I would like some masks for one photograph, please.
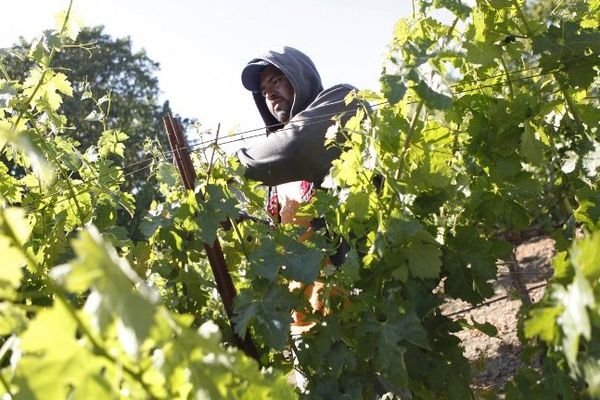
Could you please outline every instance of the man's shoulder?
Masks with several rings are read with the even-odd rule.
[[[334,93],[343,92],[347,93],[354,90],[358,90],[357,88],[352,85],[344,83],[340,84],[337,84],[323,90],[320,94],[320,95],[328,93]]]
[[[320,92],[311,105],[314,106],[319,104],[337,102],[343,101],[348,94],[349,93],[354,90],[358,90],[354,86],[347,84],[338,84],[327,88]]]

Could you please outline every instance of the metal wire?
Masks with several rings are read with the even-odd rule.
[[[476,305],[457,311],[445,314],[442,314],[446,317],[450,317],[472,311],[476,309],[491,305],[491,304],[508,299],[511,296],[508,294],[487,301],[480,304]],[[528,293],[543,287],[547,286],[546,282],[539,284],[527,288]]]
[[[213,139],[200,142],[188,147],[187,151],[191,153],[202,151],[215,144],[224,145],[264,136],[266,129],[281,125],[279,124],[272,125],[241,131],[227,137],[222,140],[217,142]],[[126,172],[118,179],[114,179],[107,183],[119,183],[119,179],[138,173],[151,167],[156,159],[162,158],[166,160],[167,156],[172,155],[173,151],[169,150],[135,162],[122,166],[123,170],[147,162],[149,164],[135,170]],[[452,93],[454,96],[490,87],[501,86],[507,86],[513,83],[552,74],[561,71],[565,68],[559,68],[545,72],[490,84],[464,90]],[[352,112],[355,112],[364,106],[357,106],[341,112],[330,113],[311,118],[307,118],[294,121],[294,123],[303,123],[304,127],[328,121],[334,116],[339,115],[345,115]],[[462,82],[451,86],[453,87],[470,85],[492,79],[505,77],[506,73],[496,75],[468,82]],[[98,176],[82,182],[76,186],[82,186],[93,182],[107,176]],[[57,190],[47,195],[42,196],[40,200],[45,200],[65,191],[63,190]],[[523,69],[511,72],[510,74],[517,74],[535,69],[538,69],[542,67],[529,67]],[[383,100],[382,102],[370,105],[371,108],[377,108],[390,102]],[[293,125],[281,128],[276,132],[287,131],[297,127]],[[66,198],[53,203],[55,205],[69,200],[72,198]],[[408,105],[418,103],[418,100],[406,102]],[[76,193],[75,197],[87,190],[86,188]],[[262,132],[248,136],[242,136],[248,133],[258,132]],[[573,60],[588,56],[577,56],[569,60]],[[48,205],[36,211],[42,211],[51,205]]]
[[[226,137],[229,139],[250,133],[261,132],[261,134],[254,135],[240,139],[241,140],[263,136],[266,129],[274,128],[281,124],[278,123],[257,128],[240,131]],[[497,74],[482,78],[464,82],[460,82],[450,85],[451,88],[456,87],[470,85],[493,79],[506,77],[506,72],[502,72]],[[544,73],[526,77],[518,78],[510,82],[520,81],[557,72],[562,68],[558,68]],[[518,74],[536,69],[541,69],[542,67],[536,66],[534,67],[529,67],[510,72],[508,75],[513,75]],[[154,159],[154,155],[122,167],[123,169]],[[215,143],[212,139],[197,143],[192,146],[189,146],[190,150],[203,146],[209,143]],[[483,88],[496,86],[504,83],[500,82],[495,84],[453,93],[456,95]],[[584,56],[576,56],[562,61],[568,62],[591,56],[582,55]],[[384,101],[380,103],[369,105],[375,108],[388,103],[388,101]],[[333,116],[340,113],[332,113],[319,116],[318,118]],[[218,142],[218,144],[227,144],[236,142],[238,140],[229,140],[225,142]],[[163,152],[159,155],[167,156],[172,154],[171,150]],[[308,121],[311,119],[301,119],[296,122]],[[346,112],[356,111],[358,108],[347,110]],[[413,104],[419,101],[413,101],[406,104]],[[292,128],[283,128],[277,131],[289,129]]]

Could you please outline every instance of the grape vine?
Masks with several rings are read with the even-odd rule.
[[[119,398],[346,399],[371,398],[385,391],[421,398],[468,399],[483,396],[471,388],[471,370],[455,334],[469,324],[439,310],[446,299],[462,299],[475,306],[493,298],[498,260],[510,260],[516,247],[532,229],[555,239],[554,275],[541,302],[523,307],[521,329],[526,365],[500,393],[509,398],[600,398],[600,285],[600,201],[598,177],[600,165],[600,30],[600,0],[558,1],[478,0],[469,5],[457,0],[423,0],[415,5],[415,16],[397,22],[381,76],[381,92],[363,91],[351,95],[375,106],[362,108],[343,126],[335,126],[348,140],[328,143],[344,150],[330,171],[326,185],[299,214],[324,222],[309,237],[301,226],[272,226],[252,220],[237,221],[240,210],[265,221],[264,188],[243,178],[244,169],[211,138],[191,151],[197,175],[195,190],[184,190],[167,153],[149,140],[144,147],[146,153],[138,164],[122,164],[128,133],[106,129],[91,148],[84,149],[67,134],[79,126],[61,113],[62,98],[74,95],[69,76],[53,63],[55,53],[76,47],[77,29],[67,11],[58,29],[46,31],[28,56],[35,64],[25,81],[13,80],[0,62],[0,388],[9,399]],[[235,302],[236,334],[251,332],[261,355],[259,364],[237,350],[202,247],[219,237],[238,292]],[[313,313],[302,289],[289,289],[290,282],[309,283],[320,282],[324,310]],[[150,189],[123,190],[125,179],[140,170],[151,170]],[[109,112],[107,93],[87,93],[80,101],[94,103],[99,125]],[[314,326],[302,335],[289,335],[293,311],[303,311]],[[325,261],[342,245],[350,248],[340,268]],[[307,386],[299,389],[289,382],[293,369],[305,377]],[[475,321],[470,326],[493,335],[493,329]]]

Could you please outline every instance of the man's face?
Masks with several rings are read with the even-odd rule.
[[[270,112],[279,122],[286,123],[289,121],[294,98],[294,91],[292,85],[283,73],[277,68],[273,66],[266,66],[261,73],[260,78],[261,93],[265,98],[266,104]]]

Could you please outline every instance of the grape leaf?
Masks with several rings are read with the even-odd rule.
[[[384,95],[388,102],[393,105],[401,101],[404,96],[406,92],[407,88],[403,80],[400,76],[392,75],[382,75],[380,79],[381,84]]]
[[[438,246],[424,241],[418,241],[414,240],[410,244],[407,251],[408,253],[408,265],[412,276],[416,278],[427,279],[432,279],[439,276],[440,270],[442,264],[440,258],[442,253]]]
[[[246,289],[242,290],[235,300],[235,314],[234,319],[236,332],[242,337],[244,336],[249,324],[252,322],[254,327],[264,338],[268,346],[277,349],[283,349],[287,342],[289,334],[289,324],[293,321],[291,317],[291,309],[295,303],[293,296],[287,289],[277,286],[273,286],[264,292],[257,292]]]
[[[199,210],[196,219],[198,223],[199,235],[205,243],[212,244],[216,238],[216,233],[219,228],[222,221],[226,221],[230,217],[236,217],[238,214],[237,204],[236,200],[228,196],[225,192],[223,187],[211,184],[206,186],[206,199],[199,204]]]
[[[115,321],[123,347],[128,353],[134,356],[138,354],[139,346],[147,338],[154,319],[155,308],[154,304],[158,301],[157,294],[146,285],[131,268],[125,259],[120,258],[113,247],[105,242],[95,227],[91,226],[84,231],[71,244],[78,258],[66,265],[55,268],[51,271],[52,276],[72,291],[80,292],[91,288],[91,293],[88,297],[84,308],[92,317],[93,322],[100,331],[105,331],[111,322]],[[131,290],[135,283],[137,290]]]
[[[453,12],[457,16],[462,19],[464,19],[468,17],[471,11],[471,8],[465,4],[460,0],[435,0],[433,4],[437,7],[444,7]]]
[[[526,337],[531,338],[538,336],[548,344],[554,344],[554,340],[558,335],[558,326],[556,322],[557,317],[563,312],[563,307],[542,307],[538,308],[532,309],[528,318],[524,323],[524,332]]]
[[[570,253],[571,261],[576,270],[581,271],[586,278],[593,282],[599,278],[600,278],[600,232],[594,232],[576,243],[575,243]]]
[[[23,190],[21,187],[18,180],[8,174],[8,168],[2,163],[0,163],[0,199],[2,199],[10,204],[21,202]]]
[[[436,92],[428,86],[425,82],[421,80],[414,89],[421,99],[425,102],[426,106],[433,109],[437,109],[441,110],[448,109],[452,107],[453,102],[452,98],[444,94]]]
[[[383,315],[378,317],[373,313],[369,313],[364,317],[363,322],[357,331],[360,333],[369,333],[375,336],[376,340],[371,346],[375,345],[374,358],[376,366],[390,377],[401,386],[405,386],[407,381],[407,368],[404,362],[404,356],[406,349],[402,344],[403,340],[425,349],[429,349],[427,334],[416,314],[410,313],[403,315],[398,312],[397,308],[388,303],[387,312]]]
[[[319,273],[324,257],[320,250],[316,248],[314,244],[307,242],[302,243],[295,239],[291,238],[284,234],[277,232],[274,238],[263,240],[263,246],[257,251],[252,254],[250,258],[253,266],[253,272],[272,281],[274,280],[278,272],[287,278],[309,284],[314,282]]]
[[[28,323],[28,320],[25,311],[7,302],[0,302],[0,335],[5,336],[9,336],[15,334],[20,334],[24,330]],[[0,282],[0,294],[1,292],[1,280]]]
[[[595,304],[594,295],[589,283],[581,273],[576,273],[573,282],[565,289],[559,286],[552,295],[564,307],[564,311],[557,320],[563,331],[563,350],[566,358],[571,368],[576,368],[580,339],[582,335],[586,340],[591,340],[591,326],[590,319],[587,308],[593,308]]]
[[[48,162],[43,153],[29,138],[25,132],[14,131],[10,124],[0,120],[0,144],[8,143],[8,144],[13,146],[23,155],[27,158],[27,167],[31,167],[35,175],[46,185],[50,184],[54,178],[54,173],[53,169]]]
[[[99,152],[100,156],[104,158],[111,154],[115,154],[122,158],[124,157],[125,144],[123,142],[128,139],[128,135],[123,132],[116,130],[107,130],[102,132],[101,136],[98,142]]]
[[[538,166],[542,165],[544,159],[544,155],[545,147],[541,140],[537,137],[536,132],[530,124],[526,122],[524,131],[521,136],[521,147],[520,149],[521,153],[525,158],[528,161],[532,164]]]
[[[23,92],[27,97],[35,95],[32,100],[40,110],[44,110],[47,104],[51,111],[56,111],[60,106],[62,102],[62,98],[59,93],[69,96],[73,96],[73,91],[71,85],[66,76],[62,73],[55,73],[50,70],[44,70],[37,68],[32,70],[29,76],[23,84],[24,88]]]
[[[96,389],[94,393],[95,398],[110,398],[111,388],[103,371],[106,367],[106,362],[93,353],[77,336],[77,327],[73,319],[61,304],[57,303],[51,308],[42,310],[30,324],[22,336],[20,345],[22,354],[15,373],[15,383],[20,387],[15,399],[50,398],[63,398],[72,397],[76,399],[83,399],[80,395],[88,385],[94,385]],[[96,381],[103,384],[96,385]]]

